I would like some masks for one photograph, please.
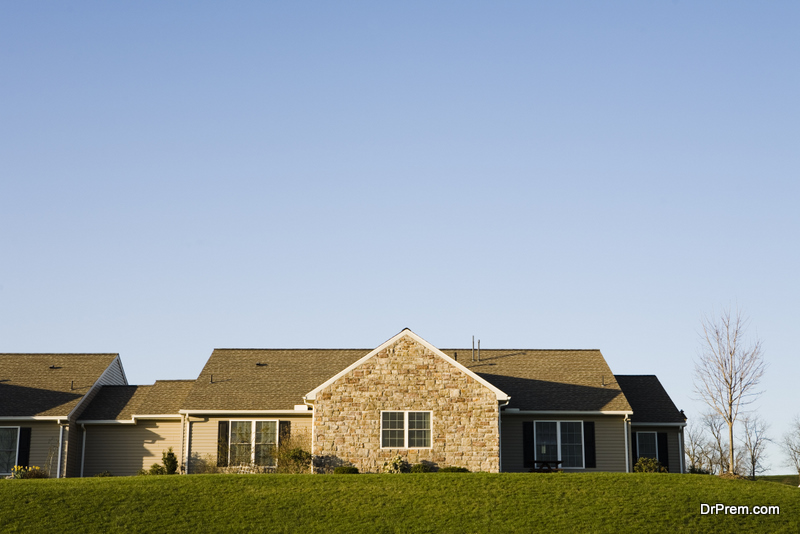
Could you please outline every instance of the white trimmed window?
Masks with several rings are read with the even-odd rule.
[[[658,447],[657,432],[637,432],[637,457],[645,457],[658,459]]]
[[[560,461],[560,468],[584,468],[585,464],[583,445],[583,421],[535,421],[534,426],[535,460],[553,462]]]
[[[229,466],[245,465],[276,466],[276,451],[278,444],[278,421],[252,420],[231,420],[229,427]]]
[[[16,464],[19,438],[19,427],[0,427],[0,474],[11,474],[13,468]]]
[[[431,412],[427,411],[418,412],[410,411],[382,411],[381,416],[381,448],[399,448],[403,449],[414,448],[431,448]]]

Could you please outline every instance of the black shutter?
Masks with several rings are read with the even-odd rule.
[[[638,454],[638,432],[633,432],[632,447],[632,451],[633,465],[635,466],[636,462],[637,462],[639,457]]]
[[[289,440],[291,433],[291,421],[285,421],[281,420],[279,423],[279,440],[278,444],[279,446],[285,441]]]
[[[29,466],[30,447],[31,439],[31,427],[22,427],[20,429],[18,454],[17,459],[17,465],[25,467]]]
[[[658,459],[661,464],[669,470],[668,442],[667,437],[667,432],[658,432],[657,435]]]
[[[523,467],[528,468],[533,468],[535,464],[534,422],[522,422],[523,430],[522,434],[523,456]]]
[[[219,421],[218,426],[218,440],[217,463],[217,467],[228,467],[229,434],[228,433],[229,421]]]
[[[595,422],[583,422],[584,440],[585,468],[596,468],[596,459],[595,436]]]

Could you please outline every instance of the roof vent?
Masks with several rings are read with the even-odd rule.
[[[261,367],[269,365],[267,363],[257,362],[256,365],[257,366]]]
[[[52,365],[48,368],[51,369],[61,369],[61,367],[60,366]]]

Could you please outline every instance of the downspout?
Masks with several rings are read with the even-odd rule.
[[[185,414],[182,414],[182,446],[183,448],[182,455],[184,459],[184,470],[186,474],[188,474],[189,468],[189,456],[190,452],[189,441],[190,437],[189,424],[189,416]]]
[[[629,458],[630,452],[629,441],[628,420],[628,416],[626,415],[623,420],[625,449],[626,473],[630,473],[630,456]]]
[[[310,407],[312,411],[312,418],[311,441],[311,453],[312,457],[311,466],[311,474],[315,474],[314,456],[315,434],[315,422],[316,414],[313,403],[308,402],[304,395],[303,400],[304,404]]]
[[[498,472],[502,472],[502,415],[501,408],[507,406],[510,402],[510,397],[508,397],[506,401],[498,406]]]
[[[64,428],[62,423],[59,423],[59,446],[58,453],[57,474],[57,478],[61,478],[62,457],[63,449],[63,438]]]
[[[81,424],[82,432],[83,430],[82,443],[81,466],[80,473],[80,477],[83,478],[84,476],[85,454],[86,446],[86,435],[87,431],[85,425],[86,424]]]

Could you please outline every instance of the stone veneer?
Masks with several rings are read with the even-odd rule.
[[[313,454],[334,463],[352,464],[362,472],[380,472],[384,462],[399,454],[410,463],[432,462],[439,467],[460,466],[475,471],[499,472],[499,454],[498,401],[495,393],[456,367],[448,356],[443,358],[408,336],[404,336],[317,393],[314,411]],[[432,448],[428,449],[382,449],[380,441],[381,410],[398,411],[431,411]]]

